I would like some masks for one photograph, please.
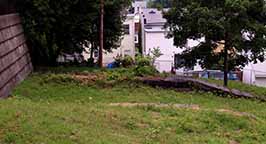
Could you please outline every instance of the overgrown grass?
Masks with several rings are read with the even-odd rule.
[[[236,81],[229,81],[228,86],[228,87],[232,89],[236,89],[246,92],[248,92],[254,95],[259,97],[266,98],[266,88],[262,87],[255,86],[246,84]],[[221,85],[223,85],[223,81],[219,80],[209,79],[203,79],[209,82],[214,83]]]
[[[266,139],[266,104],[261,102],[242,99],[234,99],[218,97],[211,93],[189,92],[177,92],[173,90],[167,90],[159,88],[154,88],[130,81],[123,81],[111,86],[103,86],[96,82],[92,85],[81,84],[71,78],[62,76],[62,74],[52,74],[54,78],[50,79],[51,71],[49,74],[43,73],[35,73],[20,85],[13,93],[13,97],[0,101],[0,143],[7,144],[43,143],[56,144],[74,144],[78,143],[83,144],[116,144],[120,143],[141,144],[171,143],[190,144],[200,143],[219,144],[227,144],[231,142],[246,144],[258,144],[265,143]],[[131,107],[111,106],[110,103],[146,103],[167,104],[188,104],[199,105],[200,109],[180,108],[167,107],[163,108],[151,106],[141,106]],[[219,112],[222,108],[231,111],[248,113],[254,117],[237,115],[233,113]]]

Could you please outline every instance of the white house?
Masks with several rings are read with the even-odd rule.
[[[121,42],[121,46],[117,49],[112,50],[112,52],[105,52],[105,54],[103,56],[103,62],[105,66],[106,66],[111,63],[115,61],[115,57],[119,56],[123,56],[127,55],[132,57],[133,59],[135,56],[135,14],[128,14],[124,23],[124,30],[125,32]]]
[[[164,28],[166,21],[163,17],[162,11],[160,11],[156,9],[143,9],[142,16],[141,15],[142,31],[142,42],[143,54],[148,56],[153,49],[154,48],[159,48],[163,55],[159,58],[156,60],[155,64],[157,69],[161,72],[170,72],[172,68],[174,65],[175,55],[180,53],[184,50],[175,46],[174,47],[174,42],[173,38],[166,38],[167,33],[168,33],[167,29]],[[198,41],[188,40],[188,46],[195,46],[199,44],[199,42]],[[179,69],[178,72],[182,72],[185,70],[183,69]],[[196,70],[202,70],[198,66],[194,68],[198,69]]]
[[[145,0],[134,0],[132,4],[133,9],[134,7],[134,12],[137,13],[141,13],[143,10],[144,9],[148,8],[147,7],[147,1]]]
[[[259,86],[266,87],[266,62],[261,63],[261,62],[257,63],[258,64],[251,63],[244,68],[243,71],[243,82],[249,84]]]
[[[111,53],[105,52],[104,56],[103,57],[103,62],[105,66],[115,61],[115,59],[114,58],[118,56],[123,56],[124,57],[126,55],[131,56],[134,60],[136,53],[136,45],[140,44],[139,43],[139,34],[140,28],[139,30],[140,20],[140,13],[147,7],[147,3],[146,0],[134,0],[132,4],[132,8],[135,10],[133,12],[131,11],[128,12],[126,19],[124,23],[124,27],[125,33],[121,42],[121,46],[117,49],[112,51]]]

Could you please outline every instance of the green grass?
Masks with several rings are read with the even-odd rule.
[[[243,144],[262,144],[266,142],[266,103],[242,99],[232,99],[219,97],[211,93],[191,92],[177,92],[173,90],[167,90],[159,88],[154,88],[130,81],[117,83],[115,86],[103,86],[96,83],[90,86],[71,81],[61,81],[46,80],[51,74],[45,74],[35,73],[20,85],[13,93],[13,97],[0,101],[0,143],[7,144],[70,144],[152,144],[160,143],[166,144],[200,144],[204,143],[211,144],[227,144],[231,141],[237,142]],[[180,108],[160,108],[153,106],[123,107],[110,106],[111,103],[140,103],[185,104],[194,104],[200,106],[200,110]],[[218,112],[219,108],[237,112],[244,112],[254,115],[256,119],[246,116],[240,116],[230,113]]]
[[[236,89],[246,92],[248,92],[254,95],[265,99],[266,97],[266,88],[262,87],[254,86],[246,84],[236,81],[229,81],[228,86],[228,87],[232,89]],[[206,81],[213,83],[220,84],[218,85],[223,85],[223,81],[219,80],[209,79]],[[205,78],[204,80],[206,80]]]

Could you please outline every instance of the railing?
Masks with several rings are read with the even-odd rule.
[[[222,71],[214,70],[206,70],[204,71],[194,71],[184,72],[184,75],[188,77],[201,78],[215,79],[219,80],[223,80],[224,76],[224,73]],[[229,80],[233,80],[242,81],[243,79],[243,72],[239,71],[232,71],[228,73],[228,76]]]

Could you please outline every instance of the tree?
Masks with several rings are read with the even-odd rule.
[[[99,0],[59,0],[55,1],[47,0],[20,0],[17,6],[23,22],[25,33],[27,37],[33,61],[35,65],[56,65],[56,60],[61,53],[66,53],[71,54],[75,52],[80,53],[84,51],[84,45],[92,45],[92,51],[98,50],[99,46],[100,14],[99,7],[100,5]],[[129,5],[129,0],[124,1],[122,0],[105,0],[105,16],[104,20],[105,24],[104,37],[104,48],[108,51],[119,46],[119,40],[123,34],[122,30],[123,18],[121,11]]]
[[[152,51],[151,51],[149,55],[151,56],[152,61],[152,65],[155,66],[155,64],[156,60],[162,56],[163,56],[163,54],[160,49],[160,47],[154,47]]]
[[[148,3],[148,7],[151,8],[155,8],[159,9],[168,8],[171,6],[171,1],[173,0],[149,0]]]
[[[32,60],[35,65],[56,65],[56,60],[61,53],[66,53],[83,52],[83,45],[86,41],[91,28],[91,24],[94,18],[96,18],[98,12],[94,5],[95,5],[94,0],[62,0],[58,1],[42,0],[21,0],[17,5],[19,12],[21,16],[24,27],[24,31],[27,37],[29,47],[31,52]]]
[[[104,0],[100,0],[100,38],[99,42],[100,41],[99,56],[99,61],[98,59],[99,63],[99,67],[101,67],[102,69],[103,65],[103,57],[104,41]]]
[[[105,0],[103,4],[104,5],[104,9],[103,22],[104,27],[102,28],[104,29],[103,34],[103,47],[102,45],[103,50],[99,49],[101,48],[101,40],[98,38],[102,38],[97,34],[100,34],[99,30],[101,29],[101,25],[98,20],[98,19],[96,19],[94,24],[96,24],[95,27],[97,27],[95,33],[91,34],[97,39],[94,39],[92,43],[94,43],[93,46],[95,47],[92,47],[93,51],[98,50],[99,50],[99,57],[103,51],[104,50],[110,53],[113,49],[117,49],[120,45],[121,39],[124,31],[123,30],[123,23],[125,19],[126,15],[125,10],[130,6],[131,2],[131,0]],[[100,57],[99,59],[99,65],[103,66],[102,65],[102,61]],[[101,15],[98,15],[99,19],[101,19]]]
[[[264,0],[179,0],[173,2],[173,6],[164,16],[168,21],[166,25],[170,30],[169,37],[174,37],[174,44],[179,47],[185,47],[185,49],[181,56],[185,61],[178,66],[182,67],[186,66],[190,67],[198,63],[204,68],[212,67],[215,64],[222,60],[223,61],[224,79],[224,85],[227,86],[228,80],[228,71],[231,70],[237,66],[244,66],[249,62],[264,61],[266,45],[266,5]],[[192,47],[186,47],[188,39],[198,40],[203,39],[198,46]]]

